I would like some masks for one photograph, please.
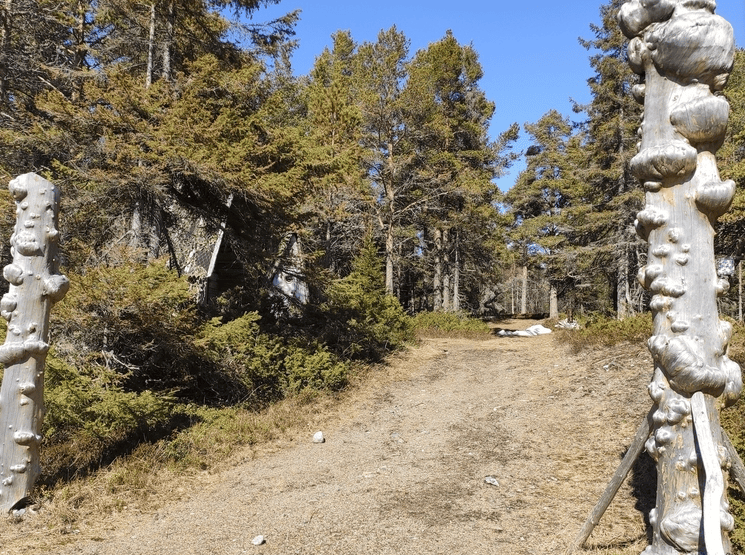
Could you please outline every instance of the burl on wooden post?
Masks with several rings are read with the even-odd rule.
[[[629,40],[628,57],[632,70],[644,76],[643,84],[634,87],[633,96],[645,106],[638,154],[631,161],[631,170],[644,185],[647,203],[635,222],[638,234],[649,243],[648,262],[639,272],[639,280],[652,294],[653,334],[648,343],[656,367],[648,390],[654,403],[651,432],[645,448],[656,462],[658,477],[656,506],[649,514],[653,533],[652,544],[643,552],[647,555],[723,554],[732,552],[726,532],[733,529],[734,521],[728,509],[725,471],[731,463],[719,421],[718,407],[736,402],[742,390],[741,368],[726,355],[733,328],[718,317],[717,298],[729,288],[728,281],[716,274],[713,241],[715,220],[729,209],[735,190],[734,181],[721,181],[714,155],[723,142],[729,114],[729,104],[721,94],[733,65],[735,47],[731,24],[715,14],[715,0],[635,0],[624,3],[619,14],[620,27]]]
[[[0,510],[7,512],[19,505],[29,496],[40,472],[39,449],[44,411],[43,393],[45,360],[49,345],[49,314],[52,305],[63,298],[69,287],[69,280],[59,273],[58,239],[59,235],[57,227],[59,191],[53,184],[33,173],[29,173],[12,180],[8,186],[16,203],[16,226],[10,241],[13,262],[4,268],[3,275],[10,285],[9,292],[0,299],[0,315],[8,321],[6,341],[0,348],[0,361],[5,367],[0,394]]]

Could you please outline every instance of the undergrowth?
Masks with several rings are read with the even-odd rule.
[[[594,315],[578,320],[580,327],[576,330],[556,330],[557,336],[562,343],[568,344],[575,353],[587,348],[600,345],[610,347],[625,342],[646,342],[652,331],[652,321],[650,313],[643,313],[621,320],[601,315]]]
[[[273,315],[250,312],[214,318],[196,305],[190,283],[161,262],[144,265],[132,262],[90,268],[78,275],[70,275],[71,291],[52,311],[52,347],[47,357],[45,391],[47,415],[43,425],[41,457],[43,472],[36,484],[42,495],[70,518],[84,501],[113,510],[129,498],[147,495],[155,473],[162,470],[177,474],[216,467],[238,448],[275,439],[307,419],[316,400],[330,399],[346,385],[355,368],[383,358],[413,340],[413,322],[393,296],[386,294],[378,255],[370,240],[355,261],[350,275],[330,283],[323,302],[316,305],[306,327],[304,320],[279,328]],[[96,484],[97,495],[85,484]]]
[[[489,338],[491,334],[491,330],[487,324],[481,320],[473,318],[461,313],[441,312],[421,312],[415,315],[413,319],[413,324],[417,337],[453,337],[482,338]]]

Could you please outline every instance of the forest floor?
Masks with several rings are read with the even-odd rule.
[[[336,402],[309,416],[306,428],[268,445],[247,448],[221,469],[173,479],[165,492],[154,492],[152,504],[89,517],[75,523],[74,534],[44,529],[42,513],[0,523],[0,555],[24,552],[93,555],[190,555],[399,554],[540,555],[565,553],[612,476],[651,403],[645,390],[652,370],[647,349],[634,345],[587,349],[575,355],[553,334],[529,338],[429,339],[392,360],[388,366],[370,372]],[[639,464],[628,479],[588,541],[589,553],[615,555],[640,554],[647,542],[643,513],[654,504],[647,465]],[[523,329],[536,322],[519,320],[499,324],[504,328]],[[313,443],[312,435],[322,429],[326,443]],[[256,546],[251,540],[262,534],[266,543]]]

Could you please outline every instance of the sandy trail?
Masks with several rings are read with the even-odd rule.
[[[312,444],[312,431],[233,467],[186,482],[172,502],[149,514],[123,512],[105,525],[82,523],[74,543],[53,548],[51,553],[96,555],[317,554],[561,554],[572,541],[615,470],[640,421],[651,405],[645,390],[652,366],[644,349],[628,347],[572,355],[551,335],[529,338],[497,338],[486,340],[431,340],[394,362],[394,378],[364,384],[324,426],[325,444]],[[599,553],[638,554],[647,542],[641,513],[628,480],[589,542]],[[262,534],[267,543],[255,547],[250,540]],[[484,482],[487,475],[496,478],[498,486]]]

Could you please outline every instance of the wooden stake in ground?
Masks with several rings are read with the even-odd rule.
[[[10,284],[9,291],[0,302],[0,314],[9,322],[5,344],[0,347],[0,362],[6,366],[0,390],[0,424],[2,439],[0,446],[0,510],[8,511],[21,504],[30,494],[39,472],[39,447],[44,410],[43,392],[45,359],[49,346],[49,315],[52,304],[63,298],[69,287],[68,278],[58,273],[58,233],[57,226],[59,191],[53,184],[31,172],[10,181],[9,188],[16,202],[16,227],[10,241],[13,262],[4,268],[3,275]]]
[[[718,405],[735,403],[743,387],[740,367],[725,355],[733,328],[719,319],[716,298],[728,289],[729,282],[716,274],[713,244],[713,223],[730,207],[736,184],[720,179],[714,154],[723,142],[730,108],[722,93],[734,61],[734,40],[731,24],[714,14],[715,0],[634,0],[624,3],[618,15],[622,31],[630,40],[628,52],[631,69],[644,76],[644,84],[635,86],[632,94],[644,105],[639,152],[631,161],[631,169],[646,189],[646,207],[637,215],[636,230],[649,244],[648,262],[639,272],[640,281],[653,295],[650,305],[654,319],[653,334],[648,343],[656,366],[649,390],[654,403],[653,428],[645,449],[657,463],[657,505],[649,514],[654,538],[645,555],[717,554],[730,552],[727,534],[734,522],[722,491],[726,491],[722,467],[731,464],[719,424]]]

